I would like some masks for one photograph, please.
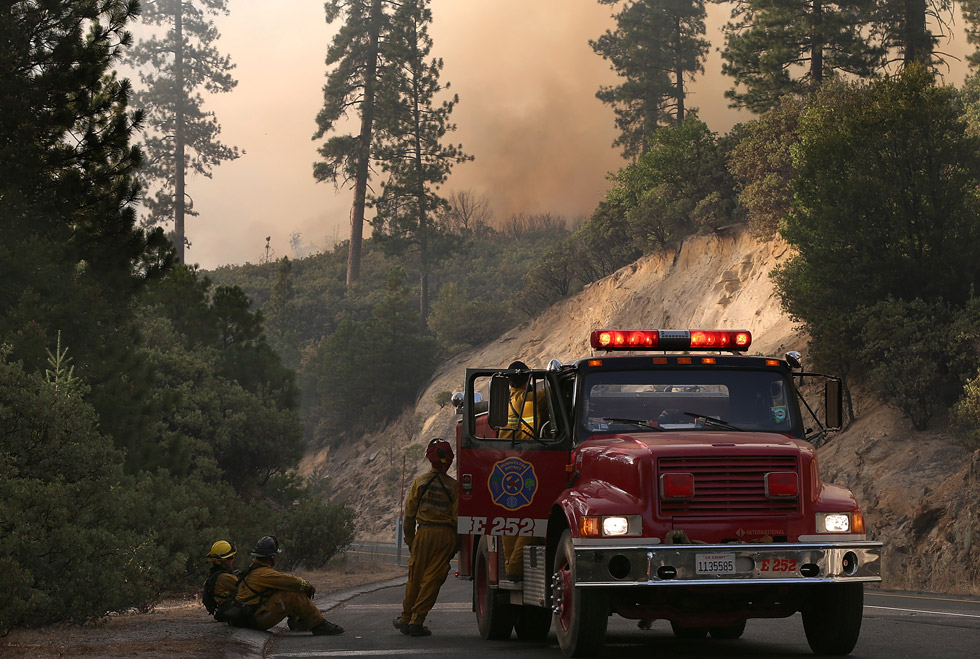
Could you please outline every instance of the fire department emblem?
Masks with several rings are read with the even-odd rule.
[[[488,479],[488,486],[494,503],[508,510],[516,510],[530,505],[537,489],[538,482],[532,464],[517,457],[510,457],[494,464]]]

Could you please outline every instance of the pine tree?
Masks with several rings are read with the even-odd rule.
[[[180,263],[185,263],[185,247],[191,246],[185,234],[185,216],[197,216],[186,190],[185,179],[188,169],[210,179],[214,168],[224,161],[236,159],[244,153],[219,141],[220,127],[214,113],[204,110],[201,89],[209,93],[230,92],[238,83],[229,73],[234,67],[228,56],[220,55],[214,44],[220,36],[209,16],[228,13],[226,0],[142,0],[142,21],[149,25],[168,26],[165,34],[139,42],[128,56],[128,61],[140,70],[139,76],[144,88],[137,93],[135,102],[146,110],[150,132],[144,137],[147,162],[141,173],[148,183],[157,185],[155,195],[144,200],[150,224],[174,221],[174,242]]]
[[[0,11],[0,169],[0,325],[0,343],[10,343],[12,357],[29,369],[43,370],[50,350],[57,350],[59,329],[63,346],[71,346],[75,377],[92,388],[86,400],[99,412],[101,430],[113,437],[143,422],[140,398],[148,383],[133,350],[137,339],[132,322],[133,299],[146,282],[169,268],[173,256],[161,229],[145,232],[136,226],[135,204],[141,190],[136,175],[142,160],[140,149],[130,144],[132,132],[139,124],[141,112],[129,110],[130,85],[111,71],[131,39],[126,29],[139,5],[133,0],[105,0],[98,2],[7,2]]]
[[[427,27],[432,18],[428,0],[405,0],[392,18],[392,29],[385,50],[386,57],[392,64],[387,83],[378,98],[378,125],[380,129],[375,156],[388,176],[376,201],[377,215],[373,221],[374,237],[390,252],[399,254],[411,249],[417,253],[419,270],[419,316],[421,325],[425,328],[429,307],[428,281],[433,254],[443,252],[435,243],[448,241],[451,232],[440,223],[440,210],[448,210],[448,204],[435,189],[445,181],[453,165],[473,158],[463,153],[461,145],[446,145],[442,143],[445,134],[456,129],[448,120],[458,99],[455,95],[437,105],[437,96],[446,89],[438,82],[443,63],[441,59],[429,59],[432,43]]]
[[[896,50],[903,67],[916,63],[929,67],[933,67],[944,62],[942,55],[935,50],[941,34],[948,33],[953,20],[951,0],[885,0],[876,4],[876,29],[880,37],[882,45],[892,54]],[[973,8],[975,0],[967,0],[961,4],[967,23],[967,39],[972,43],[970,35],[972,30],[969,25],[974,23],[973,17],[977,13]]]
[[[619,85],[600,88],[596,95],[600,100],[613,107],[617,117],[616,124],[621,133],[613,145],[622,146],[624,157],[635,157],[646,150],[645,143],[652,132],[662,125],[682,122],[686,112],[686,82],[702,71],[709,44],[704,38],[706,12],[703,0],[629,0],[616,15],[617,28],[590,42],[594,51],[608,61],[623,81]],[[604,4],[616,4],[621,0],[598,0]]]
[[[299,366],[299,333],[296,326],[297,318],[294,287],[291,271],[291,263],[287,257],[283,257],[277,263],[277,276],[269,299],[263,307],[270,346],[280,355],[284,364],[291,369]]]
[[[338,123],[354,110],[360,118],[359,134],[355,135],[334,135],[319,146],[318,153],[324,159],[314,164],[314,179],[353,185],[354,190],[348,258],[347,281],[348,287],[360,279],[362,235],[372,153],[375,113],[375,94],[382,84],[384,74],[380,51],[382,39],[388,34],[389,0],[327,0],[325,6],[327,23],[331,23],[344,14],[345,20],[330,46],[326,58],[326,65],[333,68],[324,87],[324,105],[316,117],[318,129],[312,139],[317,140],[336,130]]]
[[[873,18],[874,3],[870,0],[811,0],[802,4],[793,0],[736,0],[732,12],[732,21],[725,26],[726,44],[723,54],[723,73],[734,78],[735,86],[726,92],[732,107],[744,107],[760,114],[775,106],[781,96],[792,93],[807,94],[817,90],[823,81],[838,73],[845,73],[868,78],[883,62],[883,49],[872,44],[866,35]]]

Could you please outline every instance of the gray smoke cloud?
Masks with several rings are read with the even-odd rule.
[[[612,8],[591,0],[432,0],[434,55],[444,58],[442,78],[460,98],[452,117],[459,129],[449,137],[476,160],[457,166],[442,191],[467,190],[487,197],[499,221],[515,213],[549,213],[573,220],[590,214],[611,184],[606,175],[626,164],[612,143],[616,136],[613,111],[594,97],[600,86],[616,83],[607,63],[594,53],[587,42],[613,26]],[[229,16],[218,19],[219,49],[232,57],[239,86],[232,92],[206,100],[223,127],[222,140],[247,151],[240,160],[219,166],[211,180],[192,177],[187,186],[201,217],[189,219],[187,232],[192,244],[187,259],[209,269],[227,263],[259,262],[265,255],[265,237],[270,235],[274,257],[293,256],[289,238],[299,232],[304,250],[327,248],[348,236],[352,192],[313,182],[315,116],[322,104],[326,49],[337,27],[325,24],[322,3],[305,0],[281,0],[274,2],[231,1]],[[708,38],[713,43],[703,74],[691,85],[688,102],[715,133],[723,133],[752,115],[730,109],[723,95],[732,82],[721,75],[721,28],[728,19],[728,6],[710,3],[708,8]],[[960,57],[968,48],[962,35],[942,49]],[[955,63],[947,82],[959,84],[966,67]]]

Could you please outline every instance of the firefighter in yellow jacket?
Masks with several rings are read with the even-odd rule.
[[[547,391],[543,388],[529,389],[530,373],[512,373],[508,375],[510,387],[510,395],[507,427],[500,429],[499,437],[522,441],[534,439],[540,428],[541,418],[547,418]],[[506,536],[501,537],[505,561],[505,579],[516,582],[523,580],[523,549],[525,545],[543,544],[543,539],[523,536]],[[508,370],[530,370],[524,362],[517,360],[508,365]]]
[[[242,575],[238,585],[236,599],[250,609],[255,608],[247,618],[248,626],[255,629],[267,630],[286,618],[290,629],[297,631],[311,630],[314,635],[336,635],[345,632],[342,627],[326,621],[312,601],[315,591],[314,586],[302,578],[275,570],[276,557],[282,551],[278,541],[274,536],[265,536],[259,540],[251,554],[253,562]]]
[[[209,613],[217,619],[223,621],[221,609],[223,604],[236,593],[238,577],[234,570],[234,560],[237,550],[234,544],[224,540],[219,540],[213,544],[206,558],[207,562],[211,564],[207,579],[203,588],[202,601]]]
[[[450,571],[450,562],[457,550],[457,527],[458,504],[457,481],[446,474],[454,458],[450,444],[442,438],[434,438],[427,445],[426,457],[432,465],[431,470],[413,481],[405,503],[404,518],[404,536],[410,551],[408,579],[400,617],[394,619],[393,625],[403,633],[412,636],[429,636],[432,632],[423,624],[428,613],[435,604],[440,589]]]

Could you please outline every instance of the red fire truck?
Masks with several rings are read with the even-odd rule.
[[[745,355],[751,344],[750,332],[723,330],[598,330],[591,333],[592,356],[566,365],[554,360],[544,369],[467,368],[464,391],[453,397],[460,416],[457,431],[460,553],[458,577],[473,580],[473,605],[480,634],[485,639],[544,639],[553,625],[564,656],[588,656],[602,650],[609,616],[614,613],[647,626],[654,620],[667,620],[679,638],[739,638],[749,618],[780,618],[801,612],[809,647],[817,654],[848,654],[857,643],[862,619],[864,583],[880,581],[881,543],[868,541],[861,508],[849,490],[820,480],[814,440],[841,426],[841,382],[837,377],[804,372],[796,351],[780,359]],[[507,578],[504,536],[525,536],[522,578]],[[803,383],[824,392],[823,421],[800,394]]]

